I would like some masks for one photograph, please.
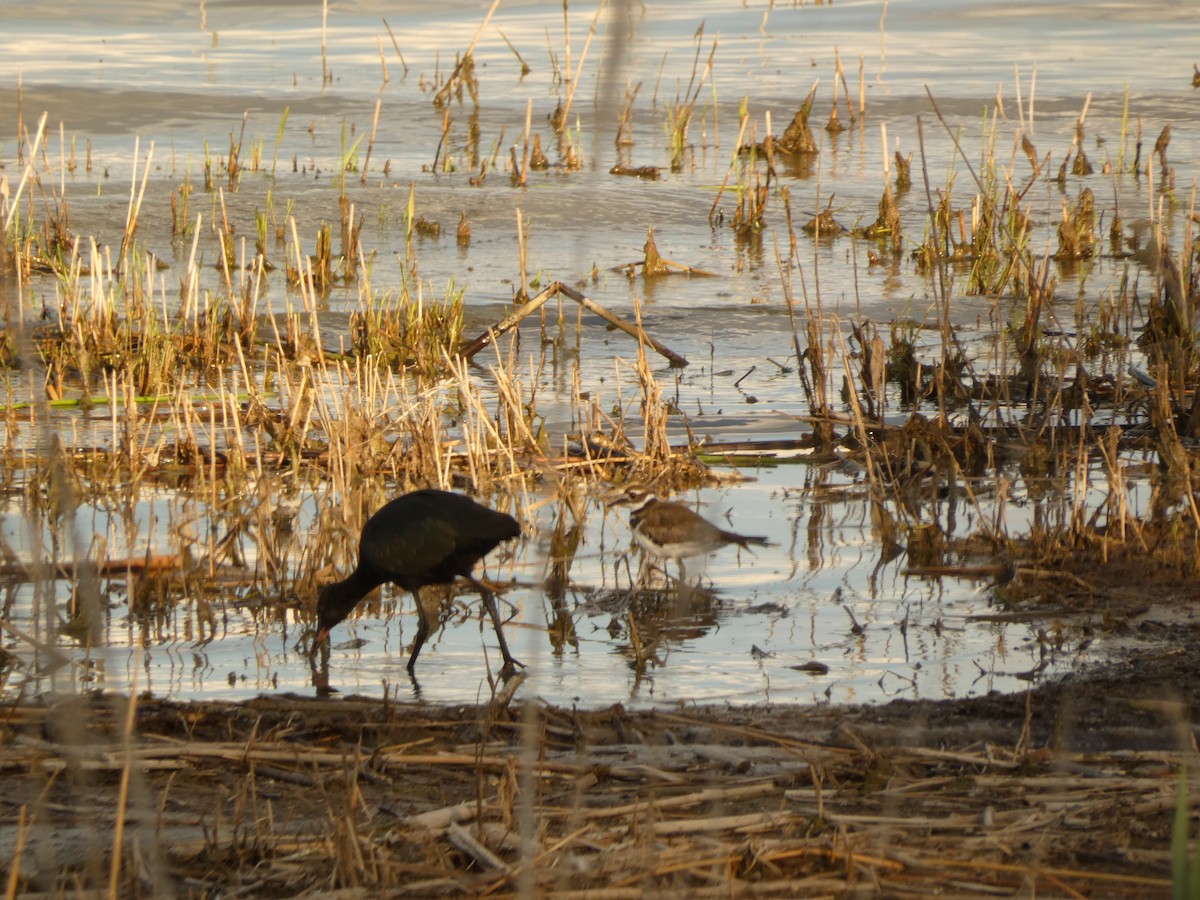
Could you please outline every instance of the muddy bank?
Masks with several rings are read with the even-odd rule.
[[[53,699],[5,710],[0,761],[6,777],[0,858],[19,861],[20,891],[53,893],[107,884],[114,846],[125,860],[124,895],[291,895],[339,889],[339,896],[780,896],[937,890],[963,896],[982,892],[1148,896],[1169,893],[1170,839],[1178,769],[1197,707],[1200,631],[1177,625],[1123,660],[1012,696],[852,707],[679,707],[670,711],[574,710],[529,704],[441,707],[350,697],[322,700],[278,695],[238,704],[165,702],[100,696]]]

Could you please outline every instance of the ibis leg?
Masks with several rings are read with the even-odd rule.
[[[505,678],[515,674],[517,667],[524,668],[524,664],[512,656],[503,633],[501,621],[495,599],[494,594],[483,585],[477,582],[476,583],[480,590],[484,605],[487,610],[492,621],[504,663],[500,675]]]
[[[418,614],[418,625],[407,667],[410,674],[414,671],[415,664],[421,649],[427,638],[431,628],[426,608],[418,591],[412,591],[415,600]]]

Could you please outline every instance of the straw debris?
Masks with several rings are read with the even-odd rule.
[[[1108,716],[1061,688],[1044,688],[1022,697],[962,701],[990,711],[965,721],[943,705],[900,703],[872,710],[705,709],[632,713],[619,707],[585,712],[539,706],[435,708],[346,698],[336,701],[279,698],[232,704],[80,697],[9,707],[0,730],[0,765],[14,788],[0,818],[0,852],[19,891],[91,890],[114,872],[118,894],[252,891],[259,896],[335,890],[384,891],[402,886],[406,896],[479,896],[534,884],[539,897],[707,895],[939,891],[949,884],[972,893],[1022,890],[1131,897],[1165,893],[1170,884],[1167,844],[1181,754],[1171,748],[1170,712],[1109,698],[1122,712]],[[125,841],[111,840],[120,786],[129,784]]]

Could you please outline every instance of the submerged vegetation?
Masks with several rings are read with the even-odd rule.
[[[673,90],[601,76],[595,105],[576,94],[594,71],[599,11],[582,44],[551,47],[553,113],[489,124],[486,71],[475,64],[476,37],[431,73],[404,74],[432,116],[422,171],[400,171],[382,148],[381,99],[368,122],[343,122],[336,148],[320,161],[289,145],[296,114],[285,108],[273,143],[238,132],[204,147],[198,171],[160,173],[161,149],[137,147],[119,237],[79,230],[76,144],[44,114],[6,143],[0,258],[3,488],[30,525],[20,553],[5,542],[5,636],[31,656],[0,650],[0,689],[19,699],[69,643],[89,657],[79,683],[98,678],[90,652],[121,627],[113,608],[127,602],[129,645],[216,640],[234,607],[299,639],[312,618],[317,587],[348,568],[362,523],[388,497],[421,485],[465,490],[526,522],[524,548],[500,563],[506,584],[541,591],[552,654],[578,646],[572,600],[610,614],[609,633],[639,679],[658,664],[661,649],[715,623],[714,598],[629,574],[610,589],[572,576],[587,520],[610,485],[639,479],[666,493],[738,478],[736,467],[800,464],[817,474],[795,490],[815,506],[831,472],[853,487],[881,559],[906,556],[905,577],[986,579],[1001,615],[1036,617],[1048,595],[1056,600],[1037,641],[1042,658],[1128,624],[1118,613],[1073,629],[1064,619],[1093,600],[1085,576],[1103,566],[1147,566],[1183,582],[1200,575],[1200,406],[1194,201],[1169,161],[1170,123],[1146,152],[1141,112],[1126,105],[1119,134],[1090,131],[1088,98],[1068,131],[1034,133],[1032,105],[1013,114],[999,97],[978,121],[953,121],[930,90],[910,146],[893,144],[867,104],[861,65],[856,104],[840,58],[807,92],[781,135],[750,90],[738,105],[735,141],[712,75],[723,46],[697,28],[689,74]],[[603,777],[644,779],[617,807],[634,814],[649,776],[589,763],[546,762],[546,746],[582,748],[579,719],[512,707],[513,686],[490,701],[470,752],[436,739],[457,774],[476,793],[475,832],[446,800],[431,828],[455,849],[436,850],[354,830],[367,800],[356,783],[393,784],[408,749],[436,738],[388,731],[391,747],[338,724],[327,736],[341,749],[273,757],[293,734],[288,720],[237,730],[217,756],[329,794],[331,836],[269,834],[253,777],[237,785],[236,839],[189,832],[188,890],[214,890],[214,871],[269,862],[259,887],[291,893],[286,854],[330,852],[340,859],[322,886],[366,888],[419,869],[435,894],[453,881],[428,871],[465,860],[494,874],[464,890],[523,885],[529,897],[549,867],[509,865],[530,785],[576,797],[537,828],[551,842],[622,845],[581,798]],[[735,275],[753,271],[771,295],[747,305],[782,326],[782,363],[765,346],[756,365],[783,376],[798,405],[795,433],[764,439],[712,434],[705,404],[758,403],[738,376],[718,399],[696,386],[727,369],[719,333],[707,344],[656,317],[651,296],[676,279],[707,298],[726,273],[661,255],[652,219],[622,223],[636,262],[599,247],[589,272],[561,273],[558,261],[530,255],[530,194],[605,176],[622,189],[681,184]],[[807,760],[778,792],[767,782],[738,786],[729,803],[776,794],[812,807],[805,815],[771,820],[789,839],[766,848],[732,843],[750,820],[712,825],[728,841],[711,865],[738,878],[786,878],[789,891],[830,890],[831,871],[897,868],[839,843],[856,820],[827,814],[822,780],[884,779],[887,766],[945,771],[949,780],[1037,767],[1027,744],[1003,754],[882,758],[860,744],[852,753],[744,732]],[[517,196],[510,271],[436,281],[426,275],[425,253],[452,228],[425,200],[442,178],[466,194],[502,189]],[[134,760],[158,758],[134,740],[134,700],[124,722],[103,721],[110,755],[71,762],[122,778],[121,823]],[[884,166],[860,192],[823,170],[828,149],[853,140]],[[695,889],[703,880],[686,849],[641,873],[651,886]],[[456,210],[456,249],[468,262],[496,220],[464,200]],[[862,301],[875,276],[922,286],[902,311]],[[83,504],[116,511],[128,548],[87,532],[76,515]],[[538,772],[483,748],[498,733],[542,748]],[[0,756],[4,765],[66,772],[67,734],[39,759]],[[163,886],[113,863],[112,893],[155,893]],[[108,873],[83,869],[43,882],[58,892],[99,887]],[[379,42],[384,87],[401,48],[389,26]],[[834,302],[827,265],[849,261],[848,288]],[[170,740],[188,742],[208,727],[201,712]],[[144,508],[167,496],[170,522],[146,522]],[[609,283],[628,286],[628,303],[598,302]],[[324,741],[321,722],[305,721],[304,736]],[[7,857],[21,860],[25,820]],[[736,752],[709,749],[745,774]],[[656,841],[675,832],[662,820],[648,832]],[[13,864],[9,893],[28,883]],[[592,132],[614,136],[611,149],[591,142]]]

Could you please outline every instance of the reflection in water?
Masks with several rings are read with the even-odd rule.
[[[833,465],[806,465],[757,470],[757,479],[730,489],[699,491],[704,515],[768,535],[773,545],[750,554],[722,553],[708,559],[701,582],[669,583],[653,568],[617,564],[633,560],[626,517],[585,496],[538,498],[515,511],[529,534],[511,557],[487,563],[485,578],[503,586],[513,614],[505,626],[515,654],[531,666],[526,689],[555,702],[670,702],[671,698],[840,700],[884,696],[938,696],[1022,683],[1018,675],[1038,665],[1042,652],[1030,630],[1016,623],[964,627],[966,616],[987,611],[987,594],[961,582],[903,578],[906,557],[889,550],[863,484]],[[318,661],[310,661],[305,636],[312,632],[312,584],[345,567],[363,510],[372,506],[375,488],[366,486],[339,505],[300,503],[286,516],[266,515],[270,491],[246,492],[237,537],[239,565],[205,563],[189,570],[105,581],[104,646],[92,650],[60,628],[45,630],[47,608],[68,608],[70,585],[54,581],[53,601],[29,584],[9,586],[4,618],[37,642],[10,641],[3,661],[7,692],[88,686],[121,689],[132,675],[133,647],[144,646],[140,683],[155,694],[236,698],[285,689],[376,693],[383,682],[410,684],[404,671],[406,622],[415,610],[389,587],[346,624],[347,637]],[[473,596],[461,603],[439,604],[440,628],[422,655],[422,679],[413,694],[434,702],[468,701],[490,691],[479,663],[487,633],[461,624],[479,615]],[[153,552],[179,555],[197,536],[175,529],[162,535]],[[928,521],[946,521],[947,502],[933,496],[919,512]],[[260,542],[289,575],[283,581],[258,558]],[[793,668],[815,660],[829,667],[826,676],[805,675]],[[349,511],[344,527],[319,526],[342,518]],[[98,534],[106,526],[99,516],[92,521]]]
[[[681,645],[708,635],[718,622],[719,601],[715,590],[694,584],[675,583],[658,588],[634,588],[599,591],[584,600],[588,615],[608,614],[611,618],[606,629],[613,640],[626,641],[618,647],[620,653],[629,659],[631,667],[643,675],[648,664],[655,666],[664,665],[669,644]]]
[[[578,651],[579,643],[572,609],[567,600],[571,569],[583,536],[581,516],[575,512],[581,505],[575,495],[569,493],[560,495],[553,519],[547,555],[548,570],[543,585],[548,614],[546,626],[552,654],[561,659],[566,646]]]

